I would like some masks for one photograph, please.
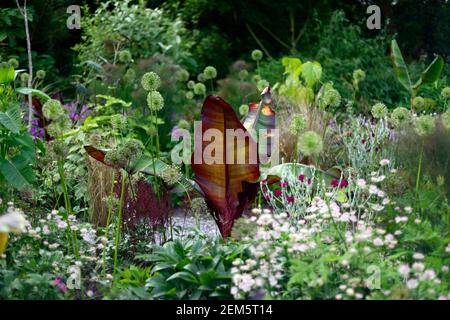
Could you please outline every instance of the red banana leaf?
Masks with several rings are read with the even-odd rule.
[[[246,161],[242,164],[232,163],[234,164],[225,164],[227,145],[226,129],[239,129],[248,132],[239,120],[231,106],[218,96],[208,96],[204,102],[201,114],[202,128],[195,133],[196,144],[196,148],[192,157],[192,168],[195,175],[195,180],[205,195],[206,201],[218,226],[223,238],[227,238],[230,235],[234,220],[241,216],[245,208],[249,206],[254,200],[259,188],[258,179],[260,175],[259,166],[259,159],[253,164],[249,163],[249,151],[250,147],[255,147],[255,143],[251,137],[247,138],[243,146],[233,142],[234,153],[235,155],[244,153]],[[222,133],[223,141],[223,146],[222,163],[206,164],[210,161],[204,153],[205,148],[213,142],[207,141],[202,141],[203,134],[209,129],[217,129]],[[195,163],[196,156],[201,158],[201,163]],[[195,154],[201,151],[201,155]]]

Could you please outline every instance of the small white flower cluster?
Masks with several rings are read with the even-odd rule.
[[[289,224],[287,213],[273,214],[265,210],[260,216],[250,218],[256,223],[258,227],[252,242],[248,249],[255,259],[245,259],[247,260],[236,259],[233,263],[234,267],[231,269],[233,284],[231,292],[236,299],[243,298],[247,296],[257,289],[264,289],[274,296],[278,295],[277,290],[281,288],[280,281],[284,276],[285,268],[286,254],[293,254],[306,251],[315,247],[316,243],[311,239],[311,235],[315,233],[314,228],[303,228],[297,229]]]
[[[414,261],[412,265],[404,264],[399,265],[398,271],[402,278],[407,288],[412,291],[417,290],[427,290],[428,295],[434,295],[436,292],[434,287],[441,285],[443,282],[438,276],[436,272],[433,268],[426,268],[425,264],[422,261],[426,258],[423,254],[419,252],[415,252],[413,256]],[[446,296],[440,296],[439,299],[444,300],[450,299],[450,293]],[[442,267],[442,272],[448,273],[448,266]]]

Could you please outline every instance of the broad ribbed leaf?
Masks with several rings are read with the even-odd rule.
[[[51,97],[47,95],[47,94],[40,90],[26,87],[21,87],[16,89],[17,92],[22,94],[27,95],[31,94],[33,96],[37,97],[42,100],[42,103],[45,103],[46,101],[51,99]]]
[[[422,73],[420,78],[413,87],[416,89],[423,84],[432,83],[436,81],[440,78],[442,71],[444,67],[444,61],[442,57],[438,55]]]
[[[15,105],[11,106],[6,112],[0,112],[0,124],[7,129],[13,133],[19,133],[21,126],[22,122],[21,117],[21,112],[19,106]]]
[[[8,84],[13,81],[15,76],[15,72],[14,68],[10,67],[3,67],[1,68],[0,69],[0,84]]]
[[[268,168],[261,173],[261,180],[266,180],[268,184],[271,184],[280,181],[284,176],[289,175],[296,175],[304,174],[306,177],[311,178],[315,176],[320,180],[324,180],[326,184],[330,183],[332,179],[339,179],[341,175],[341,171],[340,171],[335,167],[327,171],[316,169],[312,166],[310,166],[298,163],[285,163],[272,167]]]
[[[201,114],[202,128],[195,133],[196,145],[196,149],[192,157],[192,167],[195,174],[195,180],[205,194],[206,200],[210,208],[214,212],[213,216],[224,239],[229,236],[235,219],[241,216],[243,211],[255,198],[259,187],[258,180],[260,172],[258,163],[249,163],[250,148],[256,148],[256,144],[250,136],[242,144],[227,142],[226,129],[239,129],[246,133],[248,132],[240,122],[231,106],[219,97],[215,96],[208,96],[204,102]],[[210,153],[204,151],[213,142],[201,140],[205,136],[205,132],[210,129],[218,130],[222,135],[222,154],[214,154],[214,158],[220,158],[222,163],[215,163]],[[236,155],[245,155],[245,163],[241,164],[234,162],[227,164],[225,160],[232,152]],[[196,163],[196,159],[201,159],[200,163]]]
[[[14,158],[11,160],[0,158],[0,172],[3,176],[14,188],[21,189],[26,186],[30,185],[34,180],[34,175],[32,169],[27,165],[29,164],[24,163],[23,159],[18,158]]]
[[[302,67],[301,75],[302,77],[305,81],[308,87],[313,87],[315,83],[321,79],[322,73],[322,66],[317,62],[308,61],[303,64]]]
[[[397,77],[397,78],[404,88],[411,94],[412,94],[412,86],[408,70],[403,58],[402,54],[396,40],[392,40],[391,45],[391,58],[394,65],[394,70]]]

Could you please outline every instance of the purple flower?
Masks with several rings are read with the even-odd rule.
[[[30,128],[29,132],[33,138],[34,139],[38,138],[42,140],[44,139],[45,132],[44,129],[39,126],[39,122],[37,119],[33,119],[35,120],[32,120],[32,125]]]
[[[78,122],[82,123],[87,117],[91,112],[91,111],[87,105],[82,105],[81,102],[73,101],[64,105],[64,108],[68,111],[69,115],[69,117],[73,123],[77,123]]]

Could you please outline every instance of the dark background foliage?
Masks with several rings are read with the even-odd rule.
[[[162,1],[152,0],[147,2],[149,7],[164,6],[173,16],[180,15],[192,32],[196,43],[194,55],[206,65],[211,64],[217,66],[220,73],[224,73],[232,62],[241,57],[243,52],[248,52],[259,46],[255,37],[273,57],[298,51],[304,53],[310,51],[317,39],[306,34],[319,24],[326,23],[332,12],[338,9],[343,10],[348,20],[361,28],[363,37],[372,38],[380,35],[381,31],[365,29],[366,9],[369,4],[378,4],[382,11],[382,23],[389,35],[396,35],[407,60],[417,59],[426,54],[431,58],[433,54],[441,54],[448,61],[450,54],[448,35],[450,31],[450,22],[449,5],[445,0],[401,0],[397,1],[383,0],[368,1],[294,0],[267,1],[263,0],[187,0],[183,1],[175,0]],[[28,1],[33,17],[31,24],[32,46],[37,56],[37,66],[54,66],[53,72],[57,75],[63,76],[71,73],[74,52],[68,49],[81,40],[80,30],[66,30],[65,23],[67,17],[66,8],[74,2],[67,0],[46,0],[44,1]],[[13,23],[9,25],[5,15],[0,16],[0,30],[11,36],[2,45],[0,51],[3,55],[17,56],[25,62],[25,44],[23,30],[17,30],[19,15],[13,17]],[[294,32],[295,37],[302,33],[296,45],[292,45],[291,18],[295,19]],[[93,12],[101,1],[77,1],[78,5],[88,4]],[[0,8],[16,8],[15,0],[7,0],[0,3]],[[274,36],[286,44],[282,45]]]

